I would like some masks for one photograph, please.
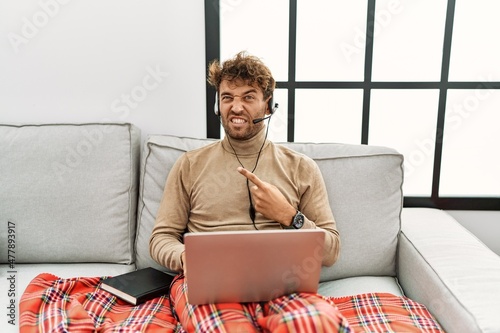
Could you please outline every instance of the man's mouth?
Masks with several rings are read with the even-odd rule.
[[[241,118],[232,118],[231,121],[231,123],[236,124],[243,124],[247,122],[245,119]]]

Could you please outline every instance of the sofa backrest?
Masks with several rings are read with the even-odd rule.
[[[134,248],[140,148],[140,131],[130,124],[45,124],[41,125],[0,125],[0,220],[4,226],[8,223],[15,228],[15,263],[104,262],[130,264],[134,261]],[[0,262],[5,263],[7,259],[7,226],[0,228]]]
[[[210,139],[202,139],[186,138],[164,135],[156,135],[148,137],[144,145],[141,160],[139,198],[137,216],[138,222],[136,240],[136,264],[138,268],[154,267],[158,269],[166,271],[166,268],[161,266],[152,259],[149,252],[149,240],[155,223],[156,215],[162,197],[165,184],[168,174],[175,162],[184,152],[204,146],[214,141]]]
[[[400,215],[402,206],[403,156],[391,148],[362,145],[297,143],[283,143],[287,146],[314,159],[319,166],[324,177],[329,196],[330,204],[341,236],[342,248],[340,257],[336,264],[331,267],[323,267],[321,281],[332,280],[352,276],[375,275],[396,275],[396,253],[398,237],[400,230]],[[183,138],[166,136],[150,136],[144,146],[141,168],[141,185],[139,196],[137,242],[136,240],[137,264],[139,268],[150,266],[165,270],[152,260],[149,254],[149,240],[167,176],[177,158],[186,151],[203,146],[214,141],[210,139]]]
[[[332,144],[288,143],[287,146],[314,159],[322,172],[328,193],[330,205],[339,230],[342,244],[339,260],[331,267],[324,267],[322,271],[321,280],[325,281],[354,276],[396,276],[396,256],[398,239],[401,227],[400,217],[403,201],[402,185],[403,181],[403,156],[393,149],[385,147],[362,145]]]

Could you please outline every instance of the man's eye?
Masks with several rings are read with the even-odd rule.
[[[244,97],[246,98],[245,99],[248,101],[252,101],[256,98],[252,95],[248,95]]]
[[[222,96],[221,99],[221,101],[226,102],[231,101],[232,99],[232,97],[228,96]]]

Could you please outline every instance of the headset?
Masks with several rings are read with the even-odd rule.
[[[270,113],[268,117],[274,114],[274,113],[279,106],[278,103],[274,103],[274,97],[272,94],[271,97],[268,102],[268,106],[269,110]],[[215,93],[214,113],[218,116],[220,116],[220,109],[219,105],[218,92]],[[265,119],[267,119],[267,117],[263,117],[265,118],[258,118],[254,120],[254,124],[259,122]]]

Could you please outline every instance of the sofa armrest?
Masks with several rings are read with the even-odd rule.
[[[399,243],[398,270],[398,278],[406,296],[427,306],[427,307],[447,332],[500,332],[500,257],[493,252],[449,215],[441,210],[424,208],[404,208],[402,214],[402,231]]]

